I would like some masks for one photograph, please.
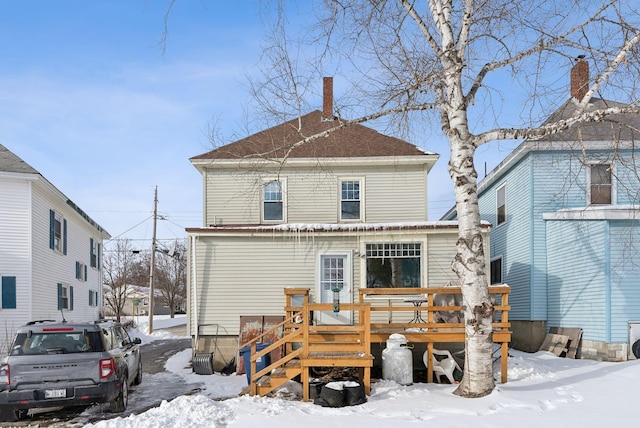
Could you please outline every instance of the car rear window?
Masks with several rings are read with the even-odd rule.
[[[11,355],[27,355],[50,354],[91,352],[102,352],[104,348],[99,332],[81,331],[75,332],[38,332],[20,333],[17,335],[11,350]]]

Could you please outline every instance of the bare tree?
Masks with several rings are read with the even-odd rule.
[[[183,304],[186,298],[187,251],[185,242],[181,242],[176,240],[175,247],[165,253],[161,251],[157,260],[156,272],[157,278],[157,289],[160,293],[163,301],[169,308],[171,318],[174,318],[176,307]]]
[[[613,0],[591,1],[571,0],[523,2],[519,0],[326,0],[324,12],[316,8],[320,21],[307,38],[299,34],[296,39],[288,36],[285,2],[277,2],[278,16],[262,59],[263,83],[253,82],[252,86],[261,109],[281,121],[285,112],[297,114],[305,107],[302,101],[311,81],[318,81],[321,74],[342,74],[353,89],[353,96],[346,95],[336,104],[340,117],[334,131],[350,125],[380,119],[397,130],[410,134],[437,125],[448,141],[450,153],[448,168],[454,188],[459,225],[457,252],[452,265],[462,287],[466,335],[466,360],[463,378],[455,393],[469,398],[488,395],[495,388],[492,370],[492,319],[494,308],[489,295],[477,192],[477,175],[474,160],[478,148],[492,141],[530,139],[546,136],[588,123],[614,119],[618,114],[638,114],[637,92],[639,27],[640,21],[634,2]],[[539,124],[550,113],[543,108],[556,107],[567,92],[556,79],[558,69],[567,69],[577,55],[585,55],[597,73],[582,97],[575,100],[575,111],[568,117]],[[620,103],[591,109],[590,101],[593,96],[613,94]],[[303,134],[290,149],[320,136]],[[341,73],[326,73],[330,67]],[[519,91],[525,95],[519,100],[515,96]]]
[[[104,252],[103,270],[104,274],[104,282],[110,289],[105,294],[105,304],[115,315],[118,322],[120,322],[126,302],[132,296],[133,290],[131,286],[132,273],[136,262],[129,239],[119,239],[109,244],[110,248]]]

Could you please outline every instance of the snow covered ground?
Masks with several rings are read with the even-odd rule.
[[[428,384],[399,385],[392,381],[379,381],[372,384],[372,394],[364,404],[339,408],[328,408],[309,403],[278,398],[262,398],[237,395],[247,383],[246,376],[196,375],[188,368],[191,350],[185,350],[170,358],[166,366],[167,370],[183,377],[186,383],[203,383],[201,394],[190,396],[182,396],[144,413],[100,422],[86,427],[112,428],[131,427],[232,427],[261,428],[314,427],[331,428],[364,426],[371,428],[398,426],[485,427],[520,427],[565,426],[598,427],[628,424],[634,425],[640,413],[636,392],[640,379],[640,361],[613,363],[559,358],[548,352],[540,352],[533,354],[511,351],[507,384],[497,384],[493,393],[486,397],[474,399],[461,398],[453,395],[454,385]],[[144,334],[145,324],[140,323],[139,332],[132,333],[147,341],[171,337],[162,328],[184,322],[184,318],[166,320],[154,318],[154,333],[150,336]],[[298,384],[290,383],[290,393],[301,393]]]

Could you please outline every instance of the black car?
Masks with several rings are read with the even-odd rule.
[[[90,323],[56,322],[51,320],[31,321],[18,329],[8,356],[0,364],[0,421],[14,421],[26,416],[29,409],[54,407],[85,406],[96,403],[110,403],[111,411],[121,412],[127,409],[129,386],[140,384],[142,379],[142,363],[139,346],[140,338],[131,338],[121,324],[110,321],[98,321]]]

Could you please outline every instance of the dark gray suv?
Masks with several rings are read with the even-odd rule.
[[[27,415],[28,409],[53,407],[84,406],[96,403],[110,403],[111,411],[122,412],[127,408],[129,386],[140,384],[142,379],[142,363],[139,346],[140,338],[131,338],[121,324],[110,321],[97,321],[93,323],[56,322],[51,320],[31,321],[19,328],[8,356],[0,362],[0,421],[14,421]]]

